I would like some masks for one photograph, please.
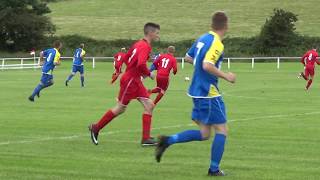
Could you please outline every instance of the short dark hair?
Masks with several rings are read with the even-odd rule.
[[[144,33],[145,35],[149,33],[149,32],[153,32],[157,29],[160,30],[160,25],[155,23],[149,22],[145,24],[144,27]]]
[[[212,18],[211,27],[215,30],[221,30],[227,27],[228,19],[228,18],[225,12],[221,11],[217,11],[219,12],[215,12],[212,16]]]
[[[60,48],[60,47],[62,43],[60,40],[55,40],[53,44],[53,47],[56,48]]]
[[[79,47],[82,48],[84,48],[84,43],[80,43]]]

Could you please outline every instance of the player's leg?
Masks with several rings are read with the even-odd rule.
[[[125,112],[126,108],[126,105],[121,104],[123,103],[118,102],[115,107],[112,108],[107,111],[100,119],[100,120],[95,123],[90,125],[89,128],[89,129],[91,133],[91,138],[92,142],[96,145],[98,145],[98,136],[100,131],[116,117]]]
[[[84,66],[79,66],[80,77],[81,81],[81,87],[84,87]]]
[[[226,118],[225,106],[221,96],[216,98],[213,98],[211,104],[212,111],[210,112],[214,115],[210,118],[212,118],[212,122],[213,122],[217,123],[213,125],[213,127],[215,131],[215,135],[214,139],[212,143],[211,152],[211,160],[210,167],[208,171],[208,175],[213,176],[222,176],[224,175],[223,171],[220,170],[219,165],[220,167],[220,162],[222,158],[224,151],[225,144],[227,135]]]
[[[169,136],[159,136],[159,141],[157,146],[155,155],[156,157],[157,162],[160,162],[163,154],[169,146],[170,146],[177,143],[184,143],[194,141],[200,141],[207,140],[210,138],[211,134],[211,129],[212,129],[210,125],[207,125],[203,124],[197,120],[194,121],[199,125],[200,129],[201,130],[186,130],[176,134]]]
[[[53,85],[53,76],[51,75],[46,74],[42,74],[41,80],[39,84],[36,87],[33,92],[31,96],[29,96],[29,100],[32,101],[34,101],[34,97],[37,95],[39,98],[40,96],[40,92],[41,90],[50,86]]]
[[[131,100],[135,95],[135,90],[137,90],[131,87],[135,87],[135,85],[132,80],[127,81],[123,80],[125,81],[121,81],[120,86],[120,90],[118,98],[118,102],[114,108],[110,109],[103,115],[99,121],[94,124],[90,124],[89,129],[91,134],[91,138],[92,142],[96,145],[98,145],[98,137],[100,130],[106,126],[108,124],[116,117],[126,111],[126,106],[127,106]]]
[[[159,139],[159,143],[156,149],[156,159],[159,163],[160,161],[162,156],[167,147],[177,143],[181,143],[193,141],[200,141],[209,139],[211,132],[211,125],[207,124],[209,120],[210,108],[210,100],[208,99],[193,99],[193,104],[194,104],[192,112],[192,119],[198,124],[200,128],[199,129],[201,130],[188,130],[169,136],[160,136]]]
[[[224,175],[223,171],[220,170],[220,164],[224,151],[225,144],[227,135],[227,131],[226,124],[221,124],[217,125],[214,125],[213,127],[215,131],[215,135],[212,143],[211,150],[211,160],[210,167],[208,171],[208,173],[209,175],[218,176]]]
[[[69,75],[65,82],[65,86],[68,86],[68,82],[72,80],[72,79],[76,73],[77,71],[77,67],[74,65],[73,65],[71,74]]]
[[[147,95],[143,97],[139,97],[138,100],[143,106],[144,107],[144,111],[142,117],[142,136],[141,145],[144,146],[149,146],[156,145],[156,143],[157,143],[155,139],[151,137],[150,132],[151,132],[152,116],[153,111],[154,107],[153,101],[147,97]]]
[[[310,78],[307,82],[306,89],[307,91],[309,89],[313,82],[314,74],[314,69],[311,69],[309,70]]]
[[[164,95],[168,87],[169,83],[169,79],[166,77],[162,78],[159,78],[159,80],[157,80],[157,86],[159,87],[160,91],[157,96],[155,100],[154,101],[155,106],[161,99]]]

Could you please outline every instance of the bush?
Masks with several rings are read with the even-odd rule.
[[[31,49],[34,47],[39,47],[47,37],[47,35],[52,35],[55,29],[54,25],[50,22],[49,18],[43,15],[50,12],[50,11],[46,4],[41,2],[38,0],[7,0],[3,1],[0,1],[0,28],[1,26],[0,35],[0,48],[4,50],[9,50],[13,51]]]
[[[298,35],[298,34],[294,32],[296,28],[295,29],[295,24],[298,20],[297,15],[291,12],[286,11],[282,9],[274,9],[274,15],[269,18],[271,19],[267,19],[264,25],[261,30],[260,34],[257,39],[255,43],[257,47],[256,51],[258,52],[267,53],[271,52],[276,51],[277,48],[281,48],[281,49],[280,53],[282,50],[286,51],[293,47],[293,46],[296,42]]]

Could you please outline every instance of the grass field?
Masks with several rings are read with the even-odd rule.
[[[77,179],[137,179],[141,180],[154,179],[207,179],[206,172],[208,167],[211,141],[175,145],[168,150],[160,164],[156,163],[153,156],[154,148],[143,148],[139,146],[141,131],[141,114],[142,108],[136,101],[130,104],[127,111],[108,126],[100,136],[100,143],[97,147],[91,144],[86,126],[97,119],[110,107],[114,105],[119,85],[111,86],[105,82],[110,79],[112,71],[112,63],[98,63],[94,70],[87,64],[86,88],[80,88],[79,76],[75,77],[68,88],[64,86],[64,81],[70,70],[70,64],[66,62],[54,72],[56,85],[41,92],[41,96],[34,104],[26,100],[39,80],[40,70],[17,70],[0,72],[1,81],[0,104],[0,128],[0,179]],[[275,64],[267,63],[256,64],[255,70],[250,70],[250,64],[242,63],[234,63],[231,70],[238,74],[238,81],[234,86],[221,81],[221,86],[227,106],[230,132],[222,165],[228,176],[222,179],[235,179],[239,180],[258,179],[319,179],[320,175],[319,138],[320,134],[319,117],[320,96],[319,98],[320,80],[316,79],[311,90],[307,93],[303,90],[304,82],[296,78],[297,72],[302,69],[299,64],[289,63],[281,64],[281,70],[276,70]],[[185,95],[188,83],[183,80],[185,76],[191,75],[191,67],[189,66],[172,79],[171,85],[166,96],[155,109],[153,123],[153,135],[174,133],[185,129],[196,128],[190,121],[191,99]],[[155,83],[149,80],[145,83],[151,88]]]
[[[161,39],[165,41],[174,41],[195,38],[209,29],[210,15],[217,10],[223,10],[227,12],[230,17],[230,30],[229,35],[233,37],[250,37],[258,34],[267,17],[272,14],[274,8],[283,8],[299,15],[299,21],[297,24],[297,32],[312,36],[320,36],[320,31],[317,23],[320,16],[317,12],[319,7],[315,5],[315,0],[294,1],[290,0],[239,0],[235,1],[231,0],[218,1],[204,0],[174,0],[163,0],[159,1],[153,0],[121,0],[115,1],[107,0],[67,0],[49,4],[53,12],[49,15],[58,28],[57,35],[63,35],[78,34],[96,39],[134,39],[141,38],[141,27],[148,21],[154,21],[161,24]]]

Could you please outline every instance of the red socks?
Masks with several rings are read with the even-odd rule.
[[[142,119],[143,123],[142,121],[143,128],[142,137],[143,140],[146,140],[150,138],[151,124],[152,119],[152,115],[148,114],[143,114]]]
[[[95,130],[99,131],[98,132],[105,126],[110,122],[112,121],[112,120],[115,116],[115,114],[110,110],[108,110],[99,121],[99,122],[94,125]]]
[[[163,96],[164,94],[160,92],[157,96],[155,100],[154,99],[154,104],[157,104]]]
[[[158,93],[162,91],[158,88],[155,88],[149,92],[154,93]]]
[[[312,80],[311,78],[307,83],[306,89],[310,89],[309,88],[311,85],[313,81]]]

